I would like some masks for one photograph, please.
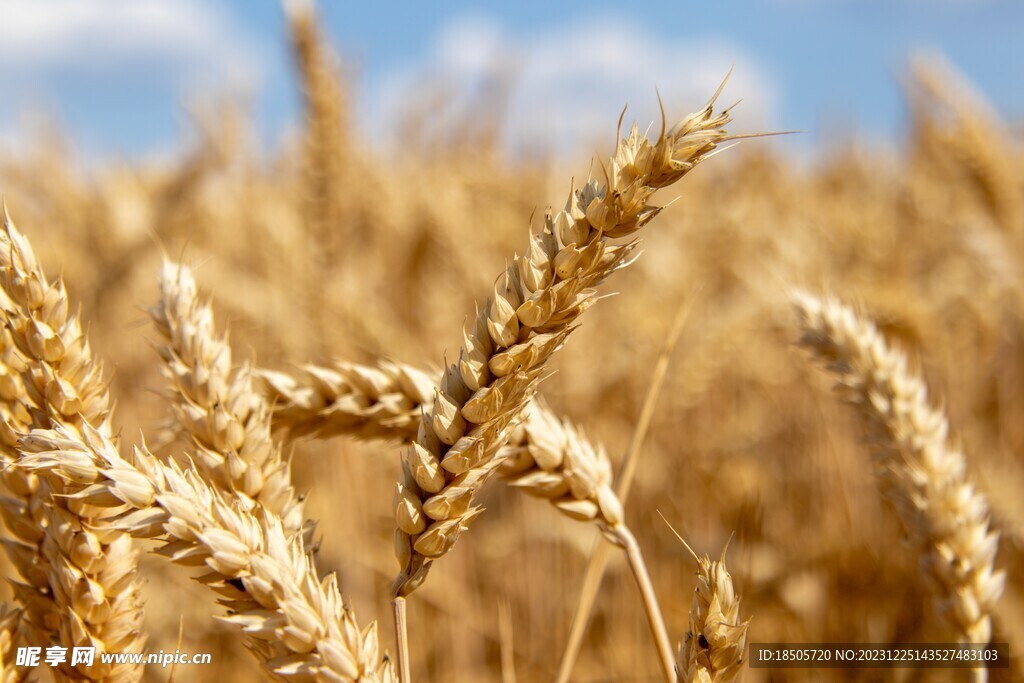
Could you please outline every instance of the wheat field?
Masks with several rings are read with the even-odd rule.
[[[352,95],[308,5],[292,2],[288,37],[305,112],[300,134],[279,149],[260,148],[244,111],[227,105],[195,114],[195,144],[170,162],[81,167],[73,142],[41,141],[20,158],[0,159],[6,223],[0,238],[0,387],[5,583],[0,648],[1,680],[194,681],[871,681],[1024,680],[1024,582],[1019,571],[1024,550],[1024,152],[1019,133],[939,61],[911,63],[904,82],[909,134],[893,149],[838,143],[807,164],[792,158],[790,136],[760,138],[726,93],[707,102],[663,102],[665,118],[648,129],[607,121],[623,142],[576,161],[510,159],[485,124],[466,128],[443,145],[413,136],[398,159],[351,133]],[[1010,667],[990,671],[748,668],[747,643],[1009,643]],[[209,652],[211,665],[18,667],[14,652],[29,645],[94,645],[107,652]]]

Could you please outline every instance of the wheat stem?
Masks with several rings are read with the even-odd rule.
[[[675,679],[674,669],[675,659],[671,643],[642,553],[635,537],[629,529],[621,525],[612,529],[608,533],[625,551],[630,569],[636,582],[642,598],[646,616],[658,653],[666,683],[674,683]]]
[[[407,609],[407,604],[404,597],[399,596],[392,599],[396,640],[398,649],[398,663],[397,670],[400,683],[411,683],[411,669],[408,640]]]

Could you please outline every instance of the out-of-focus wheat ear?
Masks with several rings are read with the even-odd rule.
[[[288,23],[294,61],[299,78],[305,111],[306,126],[303,148],[303,187],[307,193],[304,199],[304,216],[315,239],[327,239],[336,242],[342,237],[335,234],[344,223],[340,202],[344,194],[341,180],[344,170],[347,122],[339,65],[329,46],[325,43],[317,25],[317,19],[314,0],[284,0],[283,4]]]
[[[4,481],[12,496],[3,500],[0,507],[13,539],[4,546],[25,582],[14,584],[15,595],[25,608],[24,617],[34,646],[97,647],[96,661],[92,666],[59,664],[56,675],[74,680],[115,682],[140,680],[143,668],[137,664],[100,662],[100,655],[109,652],[141,652],[144,641],[140,633],[143,612],[136,554],[129,535],[109,525],[105,517],[94,508],[66,496],[67,491],[59,480],[44,484],[17,467],[24,455],[18,438],[32,429],[75,428],[86,423],[96,425],[97,432],[111,439],[109,390],[76,316],[72,312],[62,281],[48,281],[26,237],[19,232],[4,208],[4,226],[0,236],[0,287],[6,333],[2,342],[3,378],[0,442],[6,463]]]
[[[732,578],[725,565],[726,548],[717,562],[706,556],[700,557],[680,538],[697,563],[697,583],[689,616],[689,627],[680,644],[676,669],[679,683],[731,683],[738,680],[743,668],[749,620],[740,621],[740,598],[735,590]]]
[[[344,247],[350,242],[351,206],[349,180],[359,172],[352,169],[355,156],[348,140],[349,120],[340,64],[336,54],[321,33],[315,0],[284,0],[283,5],[288,24],[292,55],[304,109],[299,194],[299,207],[306,232],[303,254],[310,264],[310,279],[303,298],[312,328],[308,332],[314,340],[324,340],[325,288],[313,280],[317,273],[326,273],[343,262],[349,250]]]
[[[163,362],[163,373],[170,386],[170,397],[178,423],[194,444],[195,464],[218,488],[238,493],[281,516],[290,534],[304,530],[303,507],[291,483],[290,465],[271,433],[271,409],[264,395],[255,389],[254,371],[247,366],[234,364],[227,338],[216,333],[211,305],[200,300],[194,275],[188,266],[166,261],[160,273],[161,302],[149,311],[161,338],[156,348]]]
[[[883,493],[891,501],[919,552],[922,571],[934,580],[938,609],[963,643],[989,643],[992,635],[991,616],[1005,585],[1005,572],[994,569],[999,535],[990,528],[988,502],[969,480],[965,455],[953,444],[945,412],[931,405],[923,378],[909,369],[906,355],[891,348],[873,323],[834,298],[820,299],[800,291],[792,296],[804,332],[799,343],[812,352],[838,379],[838,391],[860,414],[873,453]]]
[[[160,462],[143,446],[136,448],[132,462],[123,459],[107,436],[85,424],[78,429],[62,425],[50,430],[35,430],[21,439],[25,456],[19,465],[58,485],[82,504],[103,510],[109,523],[135,537],[160,541],[157,553],[177,564],[204,572],[196,579],[216,592],[227,612],[220,618],[243,629],[250,649],[260,658],[269,674],[280,680],[325,683],[392,683],[391,661],[380,653],[376,624],[361,628],[344,602],[334,575],[321,579],[300,534],[289,534],[281,516],[232,492],[211,486],[193,469]]]

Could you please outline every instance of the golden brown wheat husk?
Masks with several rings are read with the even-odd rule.
[[[68,680],[134,681],[142,677],[140,665],[100,663],[100,652],[140,652],[143,642],[140,632],[142,606],[136,554],[129,535],[108,525],[101,510],[61,496],[67,492],[58,481],[44,487],[16,468],[8,467],[5,483],[19,499],[5,502],[6,522],[15,538],[5,547],[26,583],[15,585],[15,593],[26,609],[26,618],[40,646],[59,645],[67,648],[95,646],[97,655],[93,666],[60,664],[57,675]],[[3,455],[10,465],[22,459],[17,437],[33,428],[44,429],[90,422],[107,438],[111,438],[108,390],[99,366],[93,358],[76,316],[70,314],[67,294],[62,283],[47,280],[26,238],[18,231],[5,211],[3,232],[0,236],[0,273],[5,323],[16,351],[3,373],[9,379],[18,378],[17,391],[4,395]]]
[[[143,447],[135,449],[133,464],[121,458],[107,436],[85,424],[78,430],[62,426],[52,430],[35,430],[21,441],[27,454],[21,465],[59,483],[82,502],[106,510],[115,526],[136,537],[162,541],[159,553],[177,564],[205,569],[198,580],[216,592],[228,612],[221,618],[242,628],[252,648],[268,670],[280,679],[296,681],[382,683],[393,681],[388,656],[380,657],[375,623],[361,629],[343,601],[334,574],[321,581],[299,534],[289,534],[282,518],[274,512],[207,484],[194,470],[161,463]]]
[[[935,580],[937,606],[963,643],[988,643],[992,636],[991,614],[1003,590],[1005,574],[994,567],[999,535],[990,529],[987,498],[970,483],[965,455],[951,443],[946,414],[929,404],[927,388],[922,378],[908,369],[906,356],[890,348],[873,323],[833,298],[821,299],[800,292],[793,299],[804,330],[800,343],[814,353],[839,379],[838,389],[861,415],[873,450],[884,494],[891,502],[919,550],[922,570]]]
[[[290,437],[304,437],[327,438],[344,435],[367,439],[409,442],[415,438],[423,408],[431,398],[438,373],[425,371],[402,363],[382,360],[370,365],[338,361],[328,366],[305,365],[295,374],[264,370],[257,371],[258,387],[273,408],[272,423],[275,431],[287,432]]]

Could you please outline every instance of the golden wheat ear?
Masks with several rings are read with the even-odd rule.
[[[283,456],[280,444],[271,437],[272,409],[264,395],[256,390],[254,371],[246,365],[234,363],[227,335],[217,335],[211,304],[200,299],[192,268],[166,260],[160,272],[160,301],[149,312],[160,336],[156,349],[162,361],[162,372],[169,386],[168,394],[178,426],[194,446],[193,455],[196,466],[209,482],[223,490],[233,492],[281,516],[289,533],[306,530],[302,504],[291,483],[290,463]]]
[[[791,296],[804,333],[799,342],[821,360],[838,379],[837,389],[859,414],[874,457],[882,491],[891,503],[918,549],[922,571],[933,580],[939,613],[946,619],[962,643],[988,643],[992,636],[992,613],[1005,585],[1005,572],[994,569],[999,535],[990,529],[988,501],[969,479],[966,456],[952,442],[946,413],[929,403],[928,389],[920,375],[910,370],[905,354],[891,348],[874,323],[834,298],[821,299],[800,291]]]
[[[26,456],[20,438],[32,429],[91,428],[113,440],[108,386],[79,321],[71,308],[63,281],[47,279],[27,238],[17,228],[4,207],[4,226],[0,236],[0,293],[4,329],[0,335],[0,362],[6,390],[0,397],[0,415],[4,421],[0,439],[4,459],[3,482],[12,496],[3,500],[1,509],[11,537],[4,547],[23,580],[14,584],[15,595],[25,609],[19,627],[25,645],[97,648],[97,652],[141,652],[144,642],[141,632],[143,607],[137,555],[129,535],[111,525],[101,512],[65,496],[69,492],[61,480],[41,482],[19,466]],[[98,655],[94,665],[60,663],[58,674],[75,680],[104,681],[138,681],[143,674],[140,664],[100,662]]]
[[[158,553],[174,563],[204,572],[197,579],[216,593],[227,612],[220,618],[243,629],[248,645],[275,679],[324,683],[387,683],[393,680],[390,659],[380,653],[376,623],[360,628],[352,611],[346,607],[334,575],[321,579],[300,534],[289,533],[280,515],[206,482],[194,469],[160,462],[142,446],[135,449],[131,463],[121,457],[107,436],[84,425],[81,431],[68,427],[33,431],[21,440],[25,455],[20,466],[60,485],[76,500],[106,512],[109,524],[140,539],[154,539],[161,543]]]

